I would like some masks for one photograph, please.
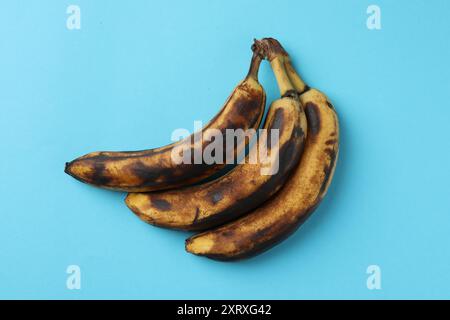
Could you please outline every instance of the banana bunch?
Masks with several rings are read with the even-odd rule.
[[[133,152],[115,152],[105,151],[89,153],[66,164],[65,172],[82,182],[105,188],[130,192],[125,199],[126,205],[143,221],[159,227],[202,232],[186,239],[186,250],[191,253],[219,260],[234,260],[251,257],[264,251],[286,238],[304,222],[319,204],[325,195],[332,179],[338,155],[339,139],[339,128],[337,115],[333,106],[322,92],[308,87],[296,72],[287,53],[277,40],[270,38],[255,41],[252,47],[253,53],[248,74],[235,88],[220,111],[202,130],[180,141],[160,148]],[[280,97],[271,104],[260,133],[253,144],[251,137],[239,140],[231,146],[223,143],[222,156],[235,158],[249,150],[243,159],[229,171],[214,179],[210,179],[224,171],[224,164],[203,160],[199,163],[194,161],[173,162],[173,155],[186,150],[192,158],[195,153],[211,147],[210,129],[219,130],[224,137],[228,129],[256,131],[260,126],[264,112],[266,96],[263,88],[258,81],[258,69],[263,58],[270,62],[279,87]]]

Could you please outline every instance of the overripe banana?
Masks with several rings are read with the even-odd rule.
[[[325,195],[332,179],[338,154],[339,138],[339,131],[338,118],[332,105],[324,94],[317,90],[312,89],[300,95],[300,100],[305,109],[308,122],[308,131],[305,148],[300,163],[282,189],[272,198],[260,207],[239,219],[215,229],[193,236],[186,240],[186,250],[194,254],[221,260],[234,260],[249,257],[262,252],[281,241],[297,229],[308,217],[319,204]],[[275,39],[264,39],[262,43],[266,48],[267,59],[272,60],[278,57],[285,59],[289,76],[298,91],[304,90],[303,83],[286,58],[287,54]]]
[[[198,163],[194,163],[194,155],[201,153],[211,142],[207,133],[209,129],[218,129],[225,135],[226,129],[255,129],[259,127],[264,111],[266,95],[263,88],[258,81],[258,71],[262,59],[260,53],[255,51],[252,58],[249,72],[246,78],[234,89],[221,110],[202,130],[200,134],[196,133],[178,142],[159,148],[141,151],[123,152],[93,152],[66,163],[65,172],[83,182],[108,189],[137,192],[159,190],[189,185],[209,177],[224,167],[224,163],[217,163],[209,164],[202,160]],[[187,154],[191,154],[191,160],[180,163],[173,161],[172,154],[174,150],[182,150]],[[224,158],[231,153],[236,155],[245,148],[246,139],[242,144],[235,145],[233,151],[223,147]]]
[[[284,68],[283,60],[274,58],[271,62],[278,80],[282,98],[273,102],[266,117],[264,130],[260,136],[258,142],[253,145],[243,163],[237,166],[227,174],[208,183],[179,189],[149,193],[130,193],[126,199],[126,205],[143,220],[151,224],[163,227],[187,230],[200,230],[217,226],[234,219],[255,208],[266,200],[281,188],[291,172],[298,164],[303,148],[307,128],[306,117],[293,87]],[[260,156],[263,149],[263,155],[267,154],[265,161]],[[273,136],[275,129],[278,136]],[[272,140],[275,137],[276,146]]]

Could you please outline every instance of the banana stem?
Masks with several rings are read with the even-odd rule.
[[[282,97],[296,91],[294,87],[289,78],[284,65],[283,60],[281,57],[277,56],[270,61],[272,68],[276,78],[280,93]]]
[[[284,60],[284,64],[289,78],[298,93],[298,94],[302,94],[304,92],[309,90],[310,89],[308,85],[304,82],[295,70],[290,60],[289,56],[286,56]]]
[[[285,71],[289,78],[296,91],[300,94],[308,90],[309,88],[301,78],[295,70],[292,65],[289,55],[279,42],[275,39],[271,38],[265,38],[258,42],[264,49],[268,60],[272,62],[277,59],[283,61]]]
[[[258,73],[262,59],[263,59],[260,52],[257,50],[255,50],[252,57],[250,66],[249,71],[246,78],[252,78],[256,80],[258,80]]]

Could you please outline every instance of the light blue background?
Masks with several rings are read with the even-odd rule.
[[[450,298],[450,207],[449,198],[450,42],[450,1],[368,1],[358,0],[336,1],[234,1],[7,1],[0,3],[0,153],[0,298],[209,298]],[[207,121],[216,113],[232,89],[247,71],[252,38],[277,37],[291,54],[297,68],[309,84],[328,93],[340,114],[342,137],[340,159],[329,194],[315,214],[294,236],[261,257],[237,263],[221,263],[191,255],[184,252],[184,239],[190,234],[159,229],[142,223],[123,204],[125,194],[101,190],[80,183],[63,173],[64,163],[87,152],[101,149],[128,150],[156,147],[168,143],[173,129],[182,127],[192,130],[194,120]],[[382,31],[371,31],[366,28],[367,6],[373,2],[382,8]],[[66,267],[72,263],[82,267],[82,290],[66,290]],[[366,268],[373,263],[382,269],[382,291],[371,291],[366,288]],[[259,77],[271,101],[278,96],[275,81],[268,64],[264,63]],[[81,30],[66,29],[67,5],[76,3],[81,9]]]

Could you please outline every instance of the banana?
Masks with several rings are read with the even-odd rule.
[[[306,117],[297,95],[284,69],[283,61],[279,59],[273,59],[272,65],[276,72],[282,98],[273,102],[266,118],[263,134],[259,138],[258,142],[253,145],[243,163],[237,166],[227,174],[210,182],[191,187],[151,193],[130,193],[126,199],[127,206],[141,219],[151,224],[162,227],[186,230],[201,230],[217,226],[234,219],[255,208],[265,201],[281,188],[291,172],[298,164],[303,148],[307,127]],[[261,150],[268,151],[268,161],[250,161],[256,159]],[[272,137],[273,130],[278,130],[278,143],[273,146]]]
[[[227,100],[220,111],[202,130],[178,142],[159,148],[140,151],[122,152],[111,152],[105,151],[89,153],[66,164],[65,172],[80,181],[96,186],[109,189],[133,192],[140,192],[166,189],[183,186],[195,183],[209,177],[223,168],[225,164],[221,163],[208,164],[202,159],[199,163],[195,163],[194,155],[201,153],[212,142],[208,133],[208,129],[217,129],[225,135],[226,129],[255,129],[259,127],[264,112],[266,96],[263,88],[258,81],[258,71],[262,58],[260,52],[255,51],[252,58],[249,72],[245,79],[239,83]],[[191,155],[191,163],[173,161],[173,153],[177,154],[181,150]],[[235,145],[233,151],[223,147],[224,154],[232,154],[236,155],[246,147],[246,139],[243,143]]]
[[[282,189],[272,198],[260,207],[241,218],[218,228],[195,235],[186,240],[186,250],[191,253],[219,260],[233,260],[251,257],[268,249],[283,240],[296,230],[310,215],[319,204],[327,192],[333,176],[338,155],[339,139],[339,128],[337,115],[332,105],[324,94],[315,89],[311,89],[300,95],[300,100],[305,109],[308,122],[308,131],[305,148],[300,163]],[[266,46],[266,54],[268,59],[282,58],[286,62],[288,74],[296,89],[300,91],[305,89],[301,80],[286,58],[287,54],[275,39],[263,39],[262,44]]]

